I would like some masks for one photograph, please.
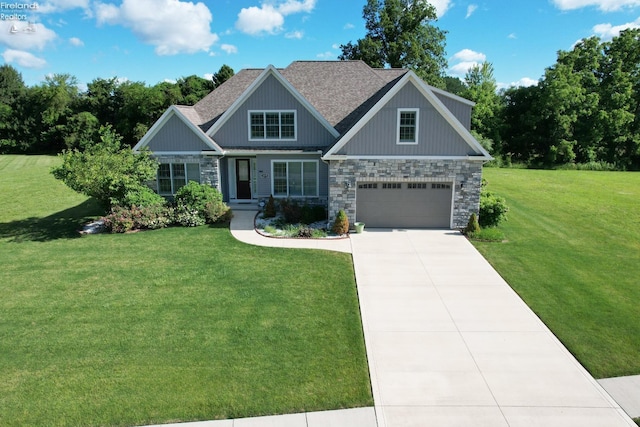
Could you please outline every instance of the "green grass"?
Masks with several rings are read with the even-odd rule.
[[[507,239],[506,243],[473,242],[507,281],[523,298],[588,370],[597,378],[640,374],[640,285],[640,173],[485,169],[484,176],[489,181],[489,189],[505,197],[510,208],[509,219],[500,226]]]
[[[47,171],[58,159],[41,156],[0,156],[0,357],[0,426],[133,425],[253,416],[372,405],[372,401],[351,258],[348,254],[255,247],[238,243],[225,228],[206,227],[169,229],[122,235],[79,236],[75,231],[84,220],[100,213],[97,206],[53,179]]]

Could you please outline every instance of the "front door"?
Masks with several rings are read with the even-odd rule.
[[[250,164],[250,159],[236,159],[236,177],[237,199],[251,199],[251,187]]]

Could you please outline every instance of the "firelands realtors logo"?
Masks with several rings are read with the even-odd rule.
[[[14,21],[9,31],[11,34],[15,34],[23,32],[35,32],[35,26],[33,21],[29,20],[28,12],[34,12],[39,8],[39,4],[36,2],[30,3],[8,2],[0,2],[0,21]]]

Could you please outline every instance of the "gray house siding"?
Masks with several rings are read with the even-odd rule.
[[[213,139],[221,146],[225,148],[244,148],[248,147],[257,148],[307,148],[326,147],[333,142],[334,138],[328,130],[281,84],[273,76],[269,76],[241,106],[229,120],[213,135]],[[252,110],[261,111],[274,111],[295,110],[297,126],[296,130],[297,136],[295,141],[278,140],[264,141],[253,141],[249,140],[248,112]]]
[[[442,102],[461,123],[467,130],[470,130],[471,124],[472,106],[463,103],[455,100],[450,97],[435,92],[436,97]]]
[[[413,84],[409,83],[398,92],[337,154],[345,155],[396,156],[465,156],[469,154],[474,154],[472,149],[452,127],[422,95]],[[418,136],[418,144],[413,145],[397,144],[397,116],[399,108],[420,108]]]
[[[156,134],[148,144],[148,148],[154,152],[185,152],[189,151],[200,152],[204,150],[211,150],[186,124],[175,115],[173,115]]]
[[[200,183],[209,185],[222,192],[219,171],[220,164],[218,156],[205,156],[198,154],[189,155],[154,155],[153,157],[160,163],[195,163],[199,164],[200,178]],[[147,183],[154,191],[158,192],[158,188],[157,181],[155,180]]]

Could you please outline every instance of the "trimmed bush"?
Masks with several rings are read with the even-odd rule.
[[[338,235],[342,235],[348,233],[349,227],[349,223],[348,218],[344,210],[341,209],[336,216],[332,228],[333,232]]]
[[[180,216],[181,221],[175,221],[182,225],[189,226],[202,225],[199,223],[214,223],[225,217],[229,209],[222,199],[222,195],[217,189],[205,184],[200,184],[191,180],[188,184],[180,188],[175,196],[177,217]],[[195,215],[199,216],[200,220],[196,221],[190,218]]]
[[[475,213],[472,213],[470,217],[467,225],[464,230],[464,234],[468,236],[472,236],[473,234],[477,233],[481,230],[477,217]]]
[[[304,224],[311,224],[315,222],[326,220],[326,209],[322,206],[319,205],[311,206],[305,203],[301,209],[301,222]]]
[[[137,207],[156,206],[163,206],[166,204],[166,200],[148,187],[140,185],[127,191],[122,201],[122,205],[126,207],[137,206]]]
[[[301,222],[302,216],[302,209],[295,200],[286,199],[280,201],[280,206],[284,217],[287,223],[292,224],[297,224]]]
[[[507,213],[509,209],[504,198],[496,195],[482,188],[480,199],[479,225],[484,228],[487,227],[494,227],[507,218]]]
[[[205,207],[204,213],[206,222],[210,224],[221,222],[225,222],[230,221],[233,215],[231,210],[225,203],[221,202],[209,202]]]
[[[265,218],[272,218],[276,216],[276,208],[275,201],[272,195],[270,195],[268,201],[265,206],[263,214],[264,219]]]

